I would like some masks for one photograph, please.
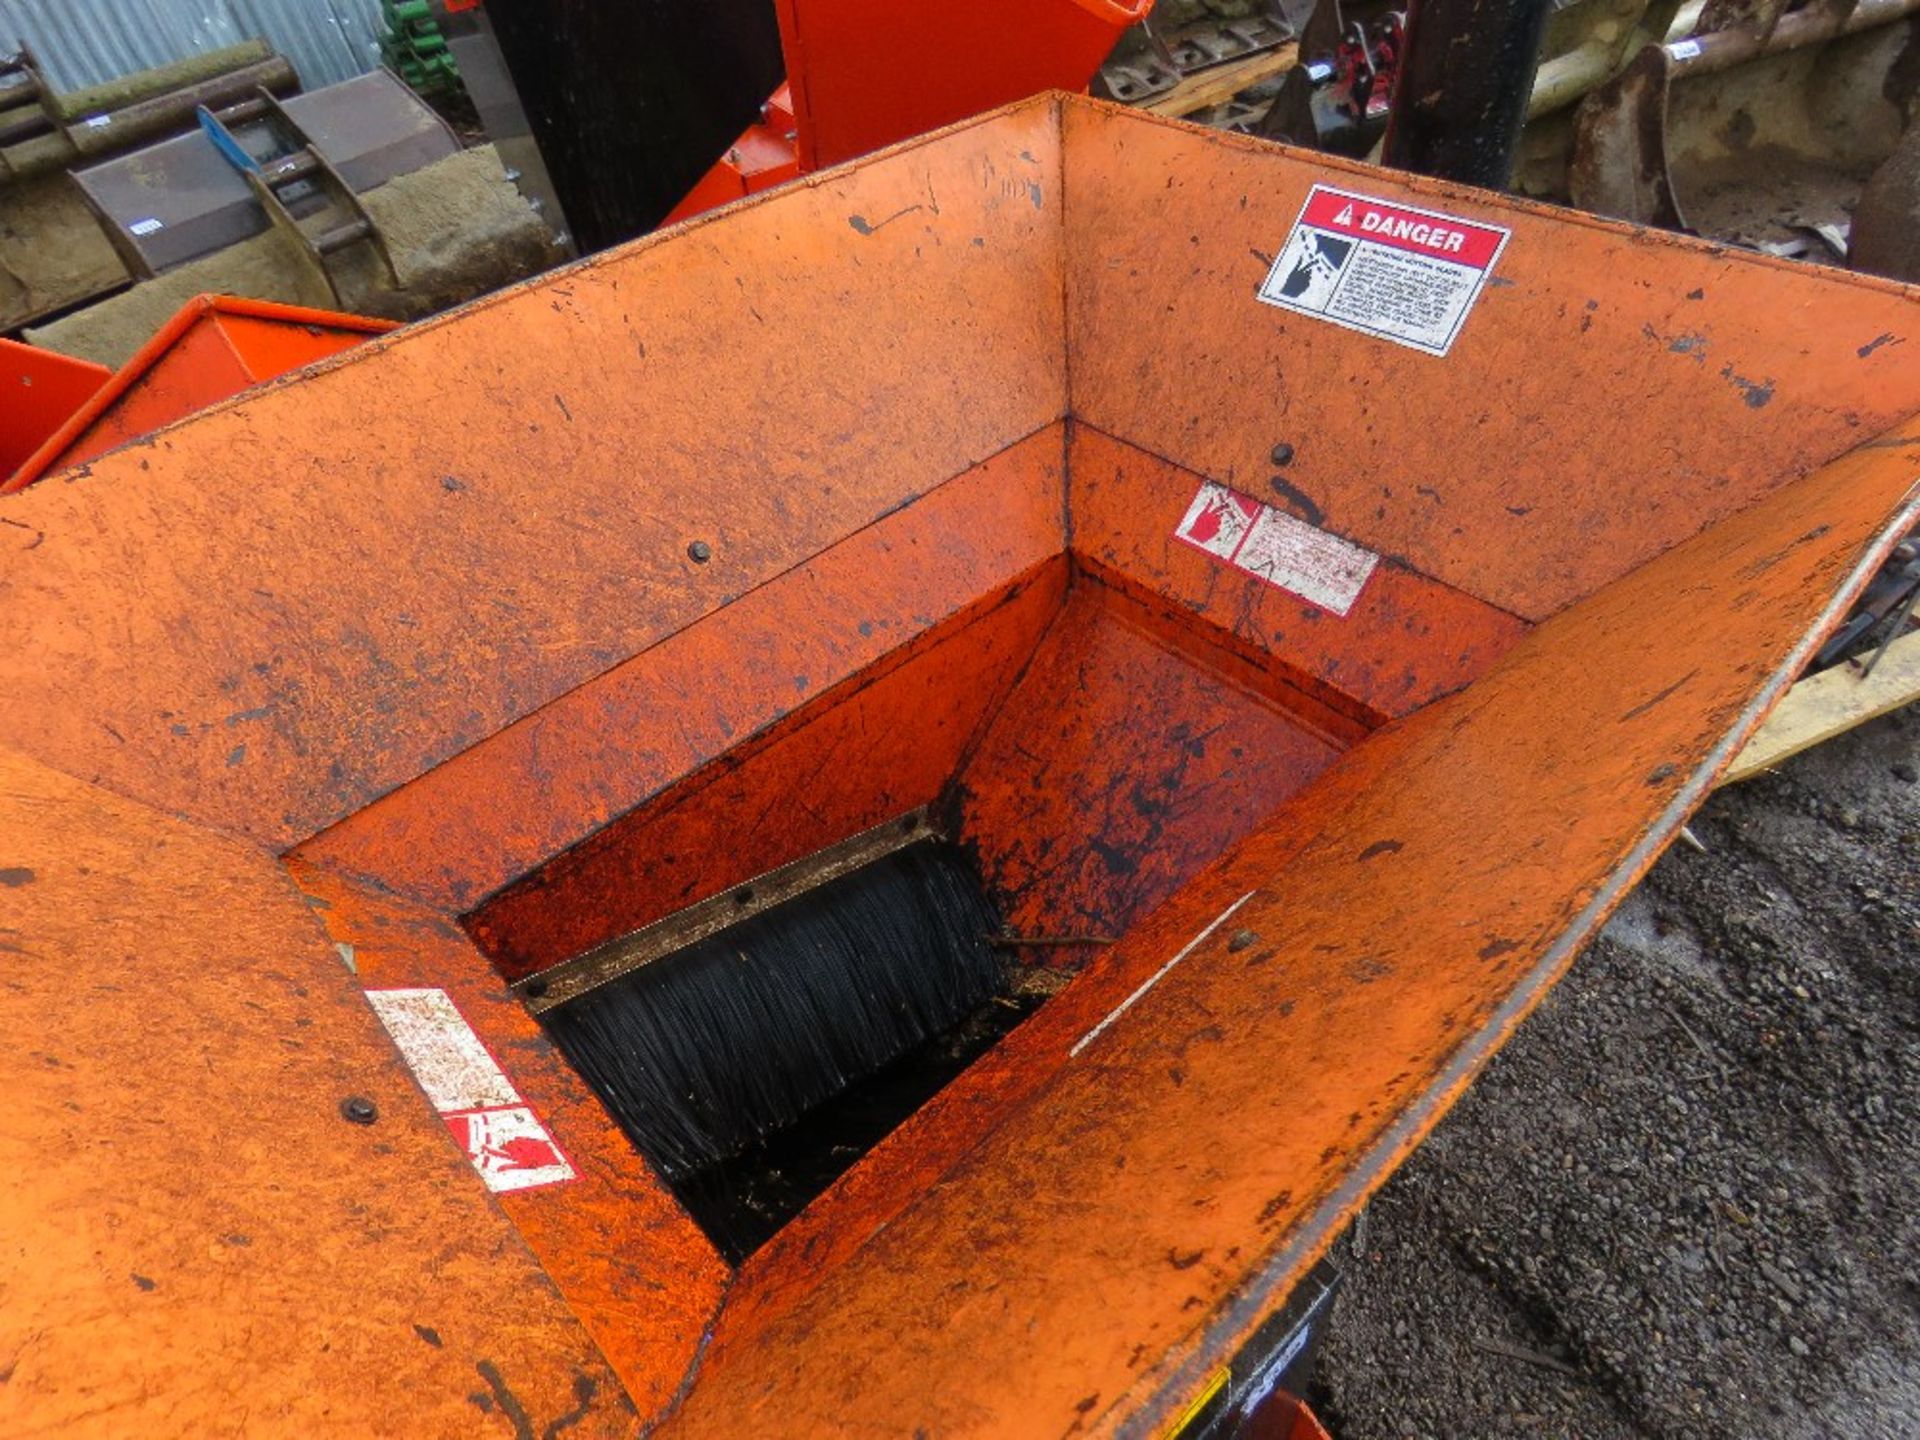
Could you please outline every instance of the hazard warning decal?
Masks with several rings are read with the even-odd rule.
[[[1377,554],[1210,480],[1203,483],[1176,529],[1174,536],[1226,563],[1342,617],[1347,615],[1379,562]]]
[[[526,1106],[446,992],[435,988],[366,991],[369,1001],[427,1095],[488,1186],[494,1192],[522,1190],[575,1179],[575,1173],[538,1117]]]
[[[1257,294],[1262,302],[1310,315],[1434,355],[1445,355],[1465,322],[1511,233],[1508,229],[1315,184],[1286,244]]]

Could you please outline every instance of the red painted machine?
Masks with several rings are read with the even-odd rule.
[[[1084,90],[1122,32],[1149,14],[1154,0],[959,0],[902,6],[882,0],[776,0],[788,78],[763,107],[762,115],[668,217],[670,224],[818,169],[837,164],[1044,89]]]

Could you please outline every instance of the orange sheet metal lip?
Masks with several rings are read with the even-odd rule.
[[[0,484],[0,495],[15,493],[37,482],[76,439],[164,357],[193,326],[210,315],[225,315],[379,335],[397,329],[399,322],[235,296],[203,294],[188,301],[56,431],[46,439],[6,482]]]
[[[1473,1080],[1573,959],[1575,950],[1593,934],[1675,838],[1768,712],[1777,704],[1907,532],[1920,523],[1920,498],[1909,499],[1863,556],[1802,638],[1605,882],[1483,1024],[1458,1047],[1430,1084],[1408,1105],[1331,1193],[1295,1227],[1294,1236],[1242,1285],[1234,1299],[1218,1313],[1189,1361],[1167,1380],[1141,1413],[1156,1414],[1162,1406],[1176,1406],[1211,1370],[1220,1351],[1278,1300],[1302,1270],[1331,1244],[1340,1222],[1385,1180],[1403,1154],[1444,1114],[1459,1091]],[[1118,1434],[1143,1438],[1154,1433],[1150,1425],[1123,1422]],[[1075,1055],[1121,1014],[1117,1010],[1073,1047]],[[1143,986],[1119,1010],[1124,1011],[1147,987]],[[1193,943],[1218,928],[1218,920]]]

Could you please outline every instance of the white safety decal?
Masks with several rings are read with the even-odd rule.
[[[1434,355],[1446,355],[1479,296],[1511,233],[1507,228],[1390,202],[1315,184],[1286,243],[1257,294],[1262,302],[1313,316]]]
[[[576,1174],[537,1116],[524,1103],[445,991],[437,989],[368,990],[367,998],[429,1098],[490,1189],[500,1193],[572,1180]]]
[[[1378,563],[1379,557],[1373,552],[1216,483],[1204,482],[1176,529],[1175,536],[1229,564],[1342,617],[1348,614]]]

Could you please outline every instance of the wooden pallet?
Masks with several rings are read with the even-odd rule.
[[[1869,678],[1862,679],[1863,663],[1852,660],[1798,681],[1719,779],[1720,786],[1729,785],[1773,769],[1788,758],[1841,733],[1920,698],[1920,629],[1891,641]]]

